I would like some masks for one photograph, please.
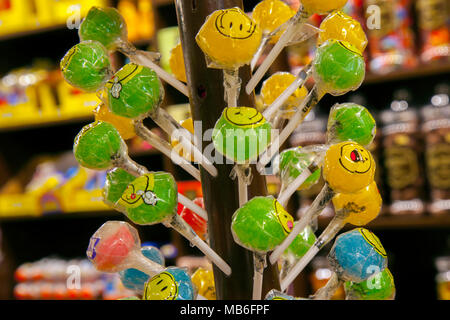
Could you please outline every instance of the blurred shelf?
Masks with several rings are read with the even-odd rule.
[[[15,222],[30,222],[39,220],[60,219],[70,219],[99,218],[103,217],[108,218],[120,218],[124,216],[117,211],[112,210],[108,208],[104,210],[98,210],[82,212],[64,213],[60,212],[50,213],[46,213],[42,215],[32,215],[10,216],[0,216],[0,223]]]
[[[415,229],[438,228],[450,228],[450,214],[444,214],[440,215],[400,215],[396,216],[390,215],[382,215],[377,218],[373,221],[367,225],[367,228],[380,229]],[[331,220],[331,218],[319,218],[318,222],[320,229],[324,229],[328,224]],[[345,228],[346,230],[356,228],[350,225],[346,225]]]
[[[76,123],[93,121],[95,119],[91,111],[90,113],[83,115],[75,116],[71,115],[65,116],[39,117],[31,118],[23,123],[11,122],[2,122],[0,125],[0,132],[13,131],[24,130],[29,129],[46,127],[63,125]]]
[[[66,29],[66,30],[71,31],[73,30],[68,29],[66,24],[59,24],[57,25],[49,26],[45,27],[28,30],[19,31],[13,33],[0,35],[0,41],[3,41],[27,36],[32,35],[42,34],[53,31],[58,31]]]
[[[450,72],[450,62],[444,62],[442,63],[435,63],[424,65],[420,65],[415,68],[395,71],[382,75],[368,73],[365,79],[364,84],[374,84],[404,80],[442,74]]]

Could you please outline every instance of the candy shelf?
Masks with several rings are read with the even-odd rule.
[[[15,222],[32,222],[38,220],[68,219],[91,218],[98,218],[119,219],[123,217],[123,215],[116,211],[108,208],[102,209],[97,208],[94,210],[88,210],[81,212],[62,212],[46,213],[42,215],[24,215],[0,216],[0,223]]]
[[[446,214],[440,215],[401,215],[397,216],[389,215],[383,215],[379,217],[367,225],[368,228],[377,229],[414,229],[437,228],[446,228],[450,227],[450,215]],[[332,218],[318,218],[318,224],[320,229],[324,229],[328,224]],[[348,230],[355,227],[348,224],[344,229]]]
[[[45,127],[56,126],[75,123],[88,122],[94,119],[92,112],[90,112],[85,114],[76,116],[70,115],[62,115],[50,116],[38,117],[30,118],[25,121],[21,122],[16,121],[4,122],[0,122],[0,132],[21,130],[33,128]]]

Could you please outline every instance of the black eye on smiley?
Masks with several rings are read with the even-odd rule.
[[[217,31],[224,36],[229,38],[243,40],[251,37],[254,33],[256,29],[256,24],[244,14],[237,10],[230,9],[228,10],[224,10],[216,19],[215,23]]]

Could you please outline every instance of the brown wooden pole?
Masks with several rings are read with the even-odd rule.
[[[217,299],[234,300],[251,299],[252,295],[253,275],[253,257],[252,253],[235,243],[230,229],[232,215],[239,207],[238,184],[229,177],[233,164],[216,164],[218,171],[218,176],[214,178],[201,168],[201,178],[205,207],[209,215],[208,228],[211,247],[231,265],[232,275],[228,277],[214,266],[214,273]],[[205,21],[207,16],[216,10],[225,8],[238,7],[243,8],[242,0],[176,0],[176,7],[190,96],[191,111],[194,121],[202,121],[202,134],[213,128],[226,105],[224,98],[223,77],[223,70],[207,68],[204,54],[196,44],[195,36]],[[242,87],[238,106],[255,107],[255,95],[246,95],[244,89],[251,76],[249,66],[240,69],[240,76],[242,80]],[[257,173],[253,166],[253,179],[248,192],[249,198],[267,195],[267,190],[265,178]],[[279,289],[278,269],[269,264],[264,273],[263,296],[271,289]],[[203,151],[212,141],[203,141],[197,129],[195,133],[202,143]]]

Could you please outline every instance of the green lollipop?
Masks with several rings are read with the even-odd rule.
[[[95,40],[100,42],[109,50],[115,48],[122,39],[127,39],[127,28],[124,19],[116,9],[108,7],[106,8],[92,7],[81,24],[79,30],[79,36],[81,41],[88,40]]]
[[[212,138],[216,150],[229,159],[234,161],[239,164],[246,164],[257,157],[267,146],[271,140],[271,125],[266,120],[260,112],[253,108],[245,107],[230,107],[225,109],[216,124],[213,131]]]
[[[123,67],[106,83],[108,106],[113,113],[119,116],[133,119],[146,117],[156,112],[162,100],[163,92],[162,85],[156,73],[149,68],[131,63]]]
[[[309,249],[316,241],[316,237],[311,227],[307,226],[295,239],[289,246],[286,250],[284,254],[291,255],[296,259],[299,259],[303,257]]]
[[[332,144],[344,141],[353,141],[365,146],[371,144],[376,134],[376,122],[368,110],[364,107],[360,105],[352,103],[346,103],[342,104],[337,104],[331,109],[328,122],[327,131],[327,137],[328,143]]]
[[[143,175],[131,182],[116,203],[116,207],[132,221],[137,224],[142,225],[151,225],[161,223],[167,227],[172,228],[181,234],[200,250],[227,275],[231,275],[231,269],[228,264],[209,247],[176,212],[179,199],[176,181],[170,173],[164,172],[151,172]],[[182,203],[187,205],[186,201]],[[190,209],[195,211],[191,206]]]
[[[323,87],[322,90],[333,95],[341,95],[358,88],[364,79],[365,75],[365,64],[364,59],[357,49],[349,43],[344,41],[328,40],[325,44],[318,47],[316,55],[313,64],[313,69],[314,79],[320,82]]]
[[[131,174],[120,168],[115,168],[108,172],[106,176],[106,181],[103,190],[103,195],[105,203],[110,206],[114,206],[116,202],[120,199],[122,195],[127,188],[130,183],[135,180],[136,177]]]
[[[120,135],[113,125],[106,122],[97,121],[84,127],[75,138],[73,150],[76,160],[84,167],[91,169],[102,170],[112,168],[113,166],[114,159],[118,158],[123,151],[123,141]]]
[[[358,283],[350,281],[346,281],[344,285],[347,300],[393,300],[395,297],[395,292],[396,292],[394,280],[392,275],[388,268],[386,268],[381,272],[366,280],[362,282]]]
[[[94,92],[100,89],[106,82],[110,78],[112,73],[109,58],[106,50],[102,44],[96,41],[85,41],[76,45],[69,50],[60,62],[60,67],[63,75],[66,81],[73,86],[88,92]]]

